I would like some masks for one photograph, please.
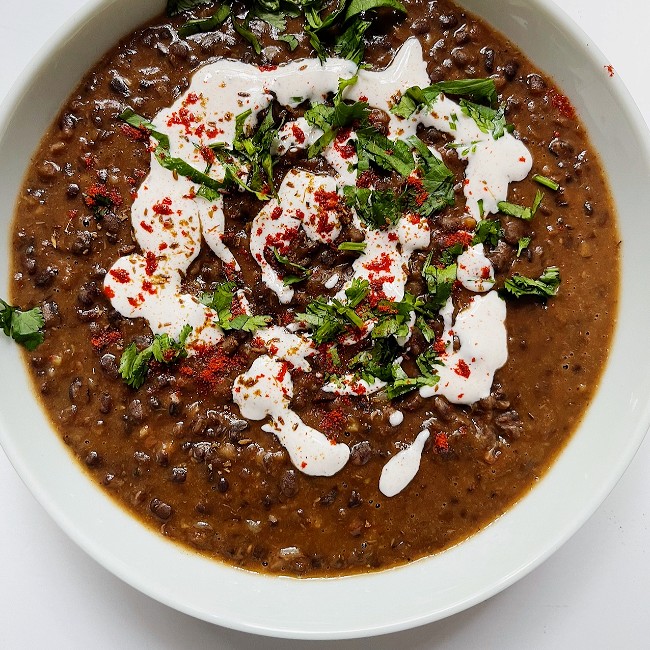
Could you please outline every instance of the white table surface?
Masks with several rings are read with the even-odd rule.
[[[320,647],[363,649],[488,648],[597,648],[650,648],[650,471],[650,442],[648,438],[615,490],[590,520],[564,547],[530,575],[486,602],[446,620],[402,633],[370,639],[320,643]],[[11,650],[18,648],[139,648],[291,649],[315,647],[319,642],[284,641],[257,637],[213,626],[172,610],[135,591],[98,565],[65,536],[31,496],[0,449],[0,648]],[[650,5],[644,0],[557,0],[599,46],[632,93],[650,125],[650,76],[647,70],[647,54],[642,53],[650,20]],[[57,29],[85,0],[2,0],[0,14],[0,99],[4,97],[23,66],[45,39]]]

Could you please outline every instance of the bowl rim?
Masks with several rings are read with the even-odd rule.
[[[291,630],[284,627],[260,626],[248,617],[237,620],[225,619],[217,613],[208,614],[177,600],[162,584],[144,583],[139,576],[134,577],[130,566],[109,548],[93,539],[77,526],[52,495],[14,444],[5,424],[4,418],[0,419],[0,440],[10,460],[29,489],[66,534],[96,560],[127,583],[161,602],[193,616],[242,631],[289,638],[338,639],[395,632],[433,621],[463,610],[488,598],[524,576],[541,563],[566,541],[592,514],[615,485],[638,449],[650,424],[650,403],[646,398],[645,409],[640,411],[636,427],[630,432],[627,444],[619,455],[608,478],[572,518],[571,524],[555,534],[543,549],[534,553],[521,565],[461,602],[425,615],[342,630]],[[33,78],[50,63],[52,54],[74,38],[81,27],[101,10],[117,3],[121,0],[92,0],[74,14],[41,48],[26,66],[21,77],[12,87],[0,108],[0,146],[8,127],[28,92]],[[301,579],[259,575],[226,566],[226,571],[233,574],[233,579],[248,582],[251,576],[265,588],[269,583],[294,584],[348,584],[363,581],[373,584],[378,576],[407,571],[431,560],[426,558],[411,565],[373,574],[365,574],[343,578]],[[556,5],[540,0],[529,0],[526,4],[533,6],[550,20],[564,27],[574,39],[586,44],[592,62],[600,66],[606,59],[575,23]],[[617,84],[616,95],[624,111],[623,116],[641,143],[647,160],[650,156],[650,141],[647,128],[637,107],[621,81],[617,78],[611,82]],[[181,547],[162,542],[180,554],[199,560],[193,552],[181,552]],[[114,507],[122,509],[100,490],[95,490]],[[471,545],[483,532],[467,541]],[[527,495],[514,508],[529,499]],[[88,478],[82,471],[83,478],[90,485]],[[434,557],[447,556],[448,551]],[[460,0],[463,6],[471,3]],[[153,538],[156,534],[146,530]]]

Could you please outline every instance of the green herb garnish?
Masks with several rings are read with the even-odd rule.
[[[272,319],[268,316],[253,316],[246,314],[241,314],[234,317],[232,313],[232,306],[236,291],[234,282],[226,282],[218,285],[214,291],[202,293],[198,296],[199,301],[217,313],[217,323],[223,330],[239,330],[247,332],[253,332],[258,329],[267,325]]]
[[[464,114],[474,120],[481,131],[487,134],[491,134],[495,141],[504,135],[506,131],[512,132],[513,128],[512,125],[508,125],[505,118],[504,108],[495,109],[477,104],[461,99],[460,102],[461,109]]]
[[[553,266],[545,269],[541,276],[537,280],[516,274],[511,278],[506,280],[503,291],[517,298],[524,296],[532,296],[545,298],[555,296],[558,291],[560,283],[560,276],[558,267]]]
[[[531,208],[503,201],[498,203],[498,208],[500,212],[506,215],[528,221],[532,220],[543,199],[544,194],[539,190],[537,190],[533,204]]]
[[[135,343],[131,343],[124,351],[120,359],[119,372],[127,385],[135,389],[140,388],[145,381],[150,362],[154,360],[160,363],[170,364],[187,357],[187,351],[185,345],[187,339],[192,330],[191,325],[185,325],[181,331],[177,342],[167,334],[156,334],[152,343],[139,353]]]
[[[231,13],[230,7],[226,5],[221,5],[215,14],[209,18],[190,20],[179,28],[178,35],[183,38],[199,33],[214,31],[226,21],[230,17]]]
[[[404,118],[408,118],[417,110],[423,107],[430,107],[438,98],[442,94],[468,97],[471,101],[485,103],[491,107],[496,106],[497,94],[494,79],[470,79],[440,82],[425,88],[414,86],[407,89],[403,94],[399,102],[391,109],[392,113]]]
[[[475,229],[475,233],[472,241],[472,245],[488,242],[492,247],[496,247],[500,238],[503,236],[503,231],[498,220],[488,220],[480,220]]]
[[[119,118],[134,127],[149,134],[158,142],[154,150],[154,155],[159,164],[165,168],[186,177],[193,182],[206,187],[215,192],[219,192],[227,187],[227,182],[218,181],[193,167],[185,161],[170,155],[170,141],[167,135],[156,130],[155,126],[145,118],[137,114],[131,109],[127,109],[120,114]]]
[[[370,291],[369,281],[355,278],[349,288],[345,290],[346,300],[333,299],[329,301],[322,298],[318,298],[307,305],[306,313],[296,314],[295,319],[306,323],[312,330],[312,340],[318,345],[332,340],[351,325],[359,329],[364,326],[364,320],[355,312],[355,308],[361,303]]]
[[[520,257],[524,250],[526,250],[530,244],[532,238],[528,237],[523,237],[518,240],[517,258],[518,257]]]
[[[204,4],[210,4],[212,0],[167,0],[166,11],[167,15],[171,17],[179,14],[185,11],[187,11],[197,6]]]
[[[440,269],[431,263],[432,253],[429,253],[422,270],[422,273],[427,282],[429,292],[428,297],[429,309],[440,308],[446,303],[451,294],[456,277],[457,271],[457,265],[454,263]]]
[[[557,191],[560,187],[560,185],[552,179],[536,174],[532,176],[532,180],[552,190],[553,191]]]
[[[309,124],[321,129],[324,133],[308,148],[308,158],[312,158],[321,153],[337,136],[339,129],[350,126],[354,123],[367,125],[369,109],[367,102],[344,103],[342,96],[346,87],[356,84],[357,76],[351,78],[339,80],[338,93],[334,96],[332,107],[324,104],[316,104],[306,111],[304,116]]]
[[[300,272],[300,275],[285,275],[282,282],[286,285],[294,284],[307,279],[313,272],[309,269],[296,263],[290,261],[286,256],[282,255],[276,247],[273,247],[273,253],[276,260],[281,264],[297,270]]]
[[[355,242],[349,241],[347,242],[343,242],[338,245],[338,250],[345,251],[364,252],[367,246],[366,242]]]
[[[0,326],[5,334],[18,343],[24,346],[27,350],[32,351],[43,342],[44,338],[43,330],[44,324],[44,320],[42,312],[39,307],[35,307],[29,310],[23,311],[11,305],[0,299]]]

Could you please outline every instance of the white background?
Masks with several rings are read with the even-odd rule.
[[[228,630],[193,619],[157,603],[118,580],[76,547],[57,527],[28,492],[0,449],[0,648],[11,650],[18,648],[202,648],[229,649],[267,648],[271,650],[322,647],[341,649],[412,650],[430,648],[586,648],[650,648],[650,563],[649,558],[650,442],[648,438],[616,489],[586,525],[561,549],[533,573],[492,599],[446,620],[410,631],[372,639],[323,643],[266,639]],[[647,71],[646,35],[650,17],[650,4],[643,0],[563,0],[559,3],[589,34],[630,89],[646,120],[650,124],[650,76]],[[0,19],[0,101],[5,97],[24,64],[46,40],[85,0],[2,0]]]

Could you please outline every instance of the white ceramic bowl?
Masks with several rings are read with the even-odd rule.
[[[579,430],[549,473],[524,500],[482,532],[449,551],[402,568],[376,574],[329,580],[301,580],[257,575],[211,562],[168,542],[130,518],[88,479],[48,424],[33,395],[16,346],[0,338],[5,384],[0,392],[0,441],[24,481],[62,528],[93,557],[132,586],[181,611],[232,628],[269,635],[303,638],[343,638],[392,632],[443,618],[489,597],[525,575],[561,545],[590,516],[618,480],[637,449],[650,422],[650,347],[644,342],[650,329],[650,305],[646,278],[650,276],[650,260],[645,253],[644,237],[647,207],[650,203],[650,146],[646,127],[621,82],[603,73],[605,60],[579,29],[558,10],[540,0],[462,0],[463,5],[488,20],[521,47],[527,55],[556,80],[575,105],[601,155],[619,214],[623,245],[623,279],[619,323],[610,360],[600,390]],[[66,97],[100,53],[164,6],[164,0],[92,0],[59,35],[44,47],[0,111],[0,198],[5,206],[13,205],[29,158]],[[0,232],[7,259],[10,210],[4,211]],[[0,266],[0,287],[9,286],[7,262]]]

